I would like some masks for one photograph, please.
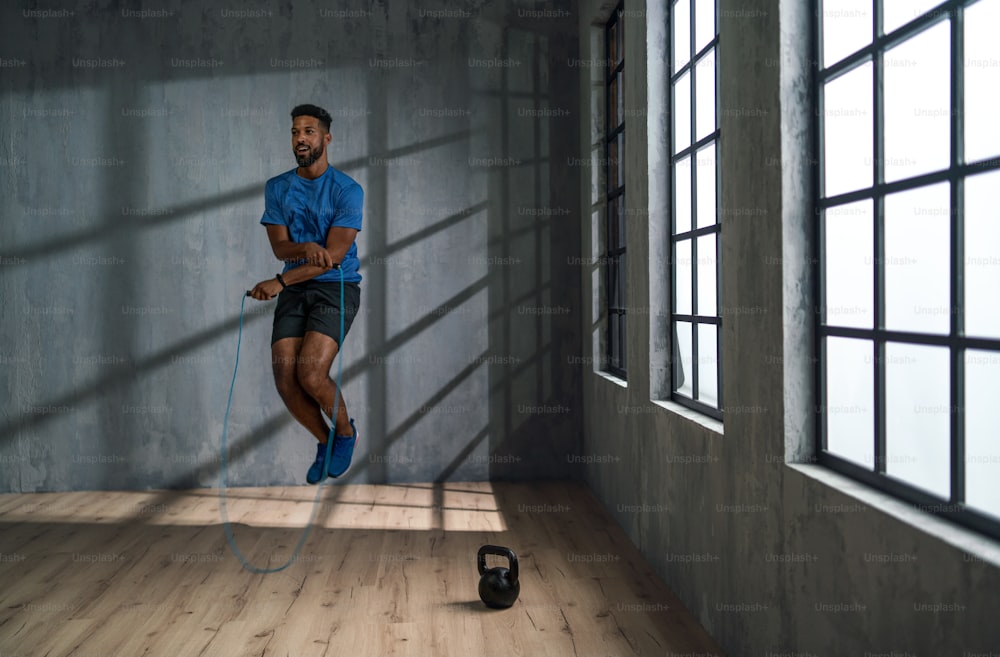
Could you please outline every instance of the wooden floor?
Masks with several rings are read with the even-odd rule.
[[[433,657],[459,656],[604,657],[723,654],[651,569],[585,487],[572,484],[445,483],[383,486],[326,484],[315,523],[298,560],[279,573],[255,574],[246,570],[228,548],[216,490],[0,495],[0,654],[5,657],[274,656],[287,657],[407,655]],[[226,507],[238,548],[254,566],[276,568],[287,561],[309,520],[316,487],[230,489]],[[476,551],[486,542],[510,547],[519,555],[521,596],[509,610],[488,610],[477,597]]]

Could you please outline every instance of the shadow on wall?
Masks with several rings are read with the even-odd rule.
[[[577,80],[561,64],[576,55],[575,19],[530,21],[511,3],[470,3],[461,12],[374,3],[371,10],[330,22],[319,4],[300,3],[258,18],[177,7],[161,18],[133,16],[106,2],[69,22],[4,8],[0,33],[15,62],[0,82],[4,166],[0,189],[5,220],[0,227],[1,378],[9,394],[0,423],[0,492],[209,486],[215,483],[223,415],[233,360],[240,294],[277,267],[259,223],[264,180],[293,166],[286,131],[290,106],[303,100],[327,105],[335,119],[331,162],[360,182],[366,191],[365,224],[358,243],[362,264],[362,309],[344,347],[345,395],[363,433],[351,479],[356,483],[574,477],[566,456],[580,449],[580,373],[569,357],[580,352],[579,270],[568,262],[578,252],[578,169],[563,165],[576,150]],[[312,449],[308,435],[288,418],[273,389],[267,353],[273,305],[248,302],[241,363],[230,427],[230,443],[242,450],[229,476],[231,486],[299,483]]]

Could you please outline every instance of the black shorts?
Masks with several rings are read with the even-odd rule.
[[[340,320],[341,316],[340,299],[340,282],[327,282],[305,281],[288,287],[279,293],[275,310],[271,342],[272,345],[280,339],[292,337],[303,337],[306,331],[317,331],[334,339],[341,347]],[[360,287],[358,283],[345,281],[343,293],[346,310],[343,314],[343,328],[345,337],[358,311],[360,302]]]

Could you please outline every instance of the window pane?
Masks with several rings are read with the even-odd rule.
[[[608,168],[607,183],[609,191],[613,190],[617,188],[617,181],[619,177],[619,160],[617,143],[617,139],[612,139],[608,145]]]
[[[717,285],[716,274],[717,270],[716,249],[716,234],[698,237],[697,248],[697,274],[698,278],[697,285],[698,289],[697,314],[713,316],[717,315],[716,298]]]
[[[617,44],[618,56],[616,64],[621,62],[624,58],[625,38],[624,31],[623,12],[623,8],[617,11],[617,19],[616,23],[617,29]]]
[[[841,76],[825,85],[824,102],[825,195],[829,197],[873,185],[873,139],[872,66],[870,62]]]
[[[965,34],[965,60],[964,64],[965,86],[965,160],[971,162],[1000,155],[1000,131],[997,127],[997,108],[1000,102],[1000,41],[997,37],[997,27],[1000,23],[1000,2],[980,1],[965,10],[964,30]]]
[[[874,328],[874,286],[873,205],[871,200],[830,208],[825,211],[825,256],[823,261],[825,267],[826,325],[864,328]]]
[[[947,182],[885,196],[885,308],[887,329],[946,334],[950,332],[950,251],[949,188]]]
[[[948,348],[894,343],[887,343],[886,349],[886,473],[946,498],[950,496],[950,361]]]
[[[692,314],[692,267],[691,240],[686,239],[676,242],[675,247],[675,306],[675,313],[687,315]]]
[[[626,292],[626,253],[622,253],[617,258],[617,264],[618,294],[618,308],[625,308],[627,303]]]
[[[617,199],[607,203],[608,221],[608,250],[615,250],[620,242],[619,237],[621,230],[620,222],[621,218],[618,209]]]
[[[883,0],[883,34],[887,34],[908,23],[943,1],[941,0]]]
[[[617,238],[618,242],[618,246],[624,247],[626,243],[626,237],[625,239],[627,217],[625,209],[625,199],[624,195],[619,195],[616,200],[618,208],[617,213],[619,218]]]
[[[617,182],[619,187],[623,187],[625,183],[624,176],[624,165],[625,155],[624,151],[625,143],[625,135],[623,131],[617,135],[618,149],[618,178]]]
[[[690,0],[677,0],[674,6],[673,24],[674,44],[674,74],[690,60]]]
[[[696,140],[700,139],[714,131],[716,127],[716,102],[715,87],[716,83],[715,64],[715,48],[698,61],[696,68]]]
[[[674,125],[675,153],[680,152],[691,144],[691,114],[690,109],[691,95],[690,82],[691,76],[689,71],[683,74],[676,82],[674,90]]]
[[[627,321],[627,315],[623,314],[619,318],[620,351],[619,358],[620,356],[620,362],[619,364],[622,369],[625,369],[627,364],[627,335],[626,331]]]
[[[610,308],[620,308],[622,304],[620,295],[621,285],[619,278],[619,269],[617,265],[619,258],[618,256],[609,256],[609,263],[608,304]]]
[[[616,94],[617,110],[617,122],[614,127],[616,127],[624,122],[624,74],[620,74],[616,76],[617,78],[617,90]]]
[[[716,0],[695,0],[695,44],[694,51],[697,53],[707,45],[715,36],[715,8]]]
[[[625,184],[625,132],[618,132],[618,186],[621,187]]]
[[[716,156],[715,143],[713,142],[698,151],[696,163],[697,169],[697,224],[699,228],[712,225],[717,223],[716,208]]]
[[[1000,337],[1000,260],[1000,206],[997,202],[997,191],[1000,187],[1000,171],[967,177],[965,186],[965,334],[983,337]]]
[[[997,484],[997,472],[1000,466],[1000,405],[996,402],[1000,391],[1000,352],[970,350],[965,353],[965,390],[966,472],[966,500],[969,504],[1000,517],[1000,488]]]
[[[823,34],[823,66],[828,67],[861,48],[871,43],[873,30],[872,0],[826,0],[823,4],[822,26]]]
[[[830,337],[826,338],[826,405],[827,447],[830,452],[869,467],[874,467],[874,347],[871,341]]]
[[[947,168],[950,160],[950,22],[944,21],[884,53],[884,78],[885,180],[892,181]]]
[[[692,339],[692,324],[687,322],[674,322],[674,356],[673,367],[674,389],[681,394],[693,398]]]
[[[608,125],[612,131],[620,122],[617,100],[618,94],[618,86],[621,76],[615,76],[611,81],[608,99],[608,117],[609,115]]]
[[[691,155],[677,161],[674,167],[675,229],[675,233],[682,233],[691,230],[691,215],[692,211],[691,188]]]
[[[608,318],[608,325],[609,329],[608,338],[609,342],[608,347],[608,353],[609,365],[616,367],[620,367],[619,350],[619,327],[617,315],[611,314]]]
[[[718,407],[717,356],[717,327],[713,325],[698,324],[699,352],[698,356],[699,400],[713,407]]]
[[[608,46],[609,50],[608,57],[608,61],[609,73],[614,70],[618,61],[617,28],[617,22],[610,27],[608,34]]]

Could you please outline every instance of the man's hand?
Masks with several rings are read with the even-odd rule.
[[[308,242],[304,244],[304,258],[308,264],[328,269],[332,267],[334,263],[332,256],[326,248],[314,242]]]
[[[257,283],[251,291],[251,297],[260,301],[268,300],[272,299],[279,294],[282,289],[282,284],[275,278],[271,278]]]

